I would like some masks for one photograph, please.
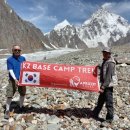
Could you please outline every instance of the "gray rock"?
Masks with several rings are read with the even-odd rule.
[[[41,121],[45,121],[47,119],[45,114],[40,114],[40,119]]]
[[[57,124],[48,124],[47,129],[48,130],[60,130],[60,128],[61,126]]]
[[[24,130],[24,128],[20,125],[16,125],[16,128],[14,129],[19,130]]]
[[[119,120],[119,116],[115,114],[114,117],[114,121],[115,121]]]
[[[33,125],[29,127],[24,130],[38,130],[38,126],[37,125]]]
[[[91,111],[96,106],[97,100],[99,94],[97,93],[83,91],[79,91],[60,89],[31,87],[27,87],[26,99],[24,103],[27,108],[28,109],[26,113],[22,113],[20,114],[16,112],[14,114],[15,123],[18,129],[22,129],[21,126],[25,129],[28,130],[36,129],[41,130],[48,130],[48,129],[52,130],[56,129],[65,130],[99,130],[106,129],[106,127],[100,128],[101,122],[87,117]],[[129,80],[130,74],[130,65],[123,67],[117,65],[117,73],[119,81],[118,86],[114,88],[114,110],[115,108],[114,115],[114,120],[112,128],[107,128],[107,130],[119,130],[126,129],[126,130],[130,128],[130,102],[129,98],[130,92],[130,84]],[[46,59],[46,62],[51,63],[79,64],[80,65],[94,65],[101,61],[101,58],[99,49],[90,49],[92,50],[87,49],[82,51],[69,54],[53,59]],[[3,106],[5,105],[6,100],[5,96],[6,92],[2,85],[0,91],[2,93],[0,97],[0,125],[2,130],[4,130],[4,126],[8,126],[8,120],[3,120],[4,114],[4,110]],[[120,49],[118,50],[116,46],[114,51],[119,55],[123,55],[124,57],[130,53],[127,45],[126,49]],[[5,74],[5,78],[0,72],[0,75],[4,79],[0,79],[0,83],[4,85],[8,83],[7,74]],[[106,110],[104,106],[101,113],[100,112],[100,117],[105,118],[106,114]],[[17,104],[12,106],[17,110]],[[61,103],[64,109],[60,109]],[[84,118],[86,120],[80,120]],[[31,109],[28,107],[32,107]]]
[[[53,117],[52,115],[48,121],[48,124],[58,124],[60,122],[60,118],[56,117],[58,116],[53,115]]]

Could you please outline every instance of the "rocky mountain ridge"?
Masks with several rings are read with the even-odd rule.
[[[44,36],[42,32],[31,23],[27,21],[22,20],[8,4],[6,1],[7,0],[0,0],[0,40],[1,38],[0,45],[0,49],[9,49],[15,44],[20,44],[22,46],[23,50],[23,52],[32,52],[41,50],[46,49],[44,45],[45,42],[47,42],[47,40]]]
[[[72,25],[66,20],[65,20],[54,27],[54,30],[53,30],[45,35],[36,27],[31,23],[27,21],[22,20],[15,12],[7,3],[6,0],[1,0],[0,3],[0,19],[1,17],[0,26],[1,30],[0,31],[0,38],[1,40],[0,45],[0,49],[6,49],[6,51],[0,51],[0,53],[8,53],[13,44],[19,44],[22,46],[24,54],[25,53],[33,52],[35,51],[48,50],[62,48],[74,48],[78,49],[91,48],[105,46],[122,45],[120,44],[130,43],[130,27],[128,23],[125,19],[118,15],[111,13],[110,12],[103,8],[100,9],[92,15],[92,17],[84,22],[81,26],[76,26]]]
[[[50,43],[56,48],[62,47],[81,48],[87,48],[87,47],[91,48],[101,46],[110,46],[115,45],[115,44],[118,40],[120,43],[121,44],[125,44],[124,41],[122,41],[120,42],[121,39],[126,39],[124,38],[129,37],[130,31],[130,26],[127,21],[122,17],[113,13],[109,12],[109,11],[102,7],[93,14],[92,14],[91,18],[87,20],[80,26],[79,27],[72,25],[66,20],[62,22],[55,26],[57,27],[57,28],[54,28],[51,32],[46,34],[46,36],[49,40]],[[64,25],[65,21],[69,24]],[[130,41],[129,39],[127,42],[128,44]],[[58,26],[59,24],[60,26],[60,28],[58,28]]]

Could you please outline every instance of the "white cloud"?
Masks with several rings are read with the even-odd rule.
[[[122,14],[130,12],[130,2],[126,1],[122,2],[115,3],[117,2],[108,3],[104,3],[102,6],[112,11],[113,12],[120,14]]]
[[[51,29],[53,28],[49,26],[53,26],[51,25],[56,24],[58,20],[56,16],[54,15],[48,15],[48,8],[46,6],[42,6],[42,3],[40,6],[40,3],[38,3],[36,4],[35,2],[35,6],[32,6],[28,8],[29,12],[27,16],[27,14],[24,14],[24,19],[31,22],[36,26],[40,28],[42,31],[45,30]]]
[[[115,6],[115,10],[117,10],[120,14],[121,13],[130,12],[130,2],[123,2],[125,3],[121,3],[117,4],[117,7],[119,8],[116,9],[116,4]]]
[[[52,30],[54,26],[64,19],[66,19],[72,24],[79,25],[83,23],[86,20],[91,17],[92,13],[94,13],[100,6],[101,8],[101,1],[95,3],[91,1],[83,0],[29,0],[31,1],[23,0],[18,0],[20,1],[21,1],[21,5],[23,5],[23,7],[21,13],[19,10],[20,8],[17,9],[19,13],[22,17],[24,19],[31,22],[38,27],[43,30],[48,31]],[[123,17],[125,16],[126,19],[130,19],[130,2],[125,0],[121,1],[123,2],[105,2],[102,6],[108,9],[112,12],[120,15]],[[118,0],[114,0],[116,1]],[[14,2],[16,3],[18,2]],[[19,1],[18,3],[20,3]]]
[[[33,12],[36,11],[36,12],[43,11],[45,13],[47,10],[48,9],[44,6],[42,6],[38,4],[34,7],[30,7],[29,10]]]
[[[82,0],[68,0],[69,5],[68,14],[71,14],[72,17],[78,19],[86,19],[90,17],[90,13],[91,15],[93,11],[94,12],[97,8],[97,6],[89,2],[84,2],[84,3],[80,1]],[[77,22],[76,20],[75,22]]]
[[[43,32],[45,31],[46,33],[47,30],[51,31],[52,30],[52,26],[53,26],[57,23],[58,19],[57,20],[56,16],[45,16],[42,14],[38,14],[40,15],[33,16],[28,19],[25,20],[32,22],[30,23],[32,23],[36,26],[40,28]]]
[[[36,22],[40,20],[43,19],[43,14],[41,14],[39,15],[30,17],[28,20],[31,22],[35,22],[38,23]]]
[[[112,7],[112,3],[105,3],[101,6],[104,8],[110,9]]]

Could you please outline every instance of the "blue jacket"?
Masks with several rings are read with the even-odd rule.
[[[25,57],[21,56],[18,57],[18,58],[13,55],[7,59],[7,70],[13,70],[14,73],[17,80],[19,80],[20,73],[21,63],[26,60]],[[12,80],[13,80],[13,79],[9,73],[9,79]]]

